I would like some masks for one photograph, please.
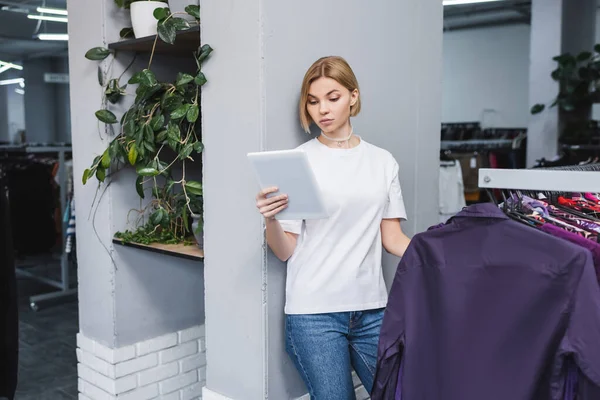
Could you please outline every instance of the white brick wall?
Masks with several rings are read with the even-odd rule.
[[[117,349],[111,349],[85,337],[80,332],[77,336],[77,351],[80,400],[197,400],[202,398],[202,389],[206,380],[206,355],[204,326],[197,326],[182,331],[176,332]]]

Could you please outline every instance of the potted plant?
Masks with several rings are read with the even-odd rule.
[[[136,38],[152,36],[157,34],[157,27],[156,20],[154,16],[155,9],[168,8],[168,2],[149,0],[135,0],[130,4],[131,16],[131,21],[134,34]]]
[[[589,121],[591,117],[591,105],[600,101],[600,43],[594,47],[594,52],[585,51],[575,55],[567,53],[554,57],[553,60],[557,63],[557,67],[551,74],[552,79],[558,82],[559,92],[549,107],[558,106],[561,114],[560,134],[562,143],[586,141],[591,133],[589,126]],[[531,114],[539,114],[547,108],[545,104],[535,104],[531,109]]]
[[[212,48],[206,44],[192,54],[197,66],[195,74],[179,72],[173,81],[160,82],[151,69],[154,52],[153,47],[148,67],[134,74],[128,81],[128,85],[137,85],[134,102],[119,119],[111,110],[111,104],[119,103],[127,93],[127,86],[120,83],[121,77],[107,80],[99,73],[99,79],[104,88],[103,107],[96,112],[97,119],[111,128],[107,132],[115,132],[104,152],[96,157],[84,172],[82,179],[84,184],[95,177],[98,181],[99,187],[126,166],[136,169],[137,177],[134,188],[145,204],[137,213],[136,228],[132,231],[118,232],[115,236],[123,240],[146,244],[155,242],[166,243],[191,243],[190,236],[199,234],[198,238],[202,239],[202,184],[188,177],[189,166],[203,151],[200,124],[200,89],[207,81],[202,71],[202,64],[212,52]],[[159,27],[155,41],[164,36],[167,42],[173,43],[176,37],[172,24],[177,22],[168,9],[157,9],[155,13],[155,22]],[[113,53],[104,47],[96,47],[86,52],[86,58],[93,60],[103,60]],[[187,12],[199,18],[199,8],[188,5]]]

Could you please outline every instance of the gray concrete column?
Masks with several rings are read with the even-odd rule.
[[[358,77],[363,97],[363,111],[353,122],[355,131],[367,140],[392,152],[400,164],[402,184],[410,221],[403,226],[410,233],[418,232],[437,220],[439,146],[441,114],[442,6],[439,0],[382,1],[369,3],[357,0],[285,2],[274,0],[236,0],[222,1],[202,0],[202,40],[216,49],[204,68],[208,81],[202,96],[203,139],[207,148],[204,154],[206,331],[208,361],[206,399],[293,399],[305,394],[306,390],[285,351],[283,318],[285,265],[275,259],[266,246],[261,218],[253,202],[258,188],[246,158],[246,152],[291,148],[310,138],[300,129],[297,108],[300,85],[306,69],[320,56],[341,55],[348,60]],[[393,272],[398,260],[386,256],[385,267],[387,276]]]
[[[531,40],[529,93],[530,105],[539,103],[550,104],[557,94],[559,89],[558,84],[551,77],[551,72],[556,69],[557,63],[551,59],[558,55],[568,52],[576,54],[582,51],[592,51],[595,39],[597,0],[532,0]],[[562,117],[558,107],[546,108],[543,113],[532,116],[529,123],[528,132],[527,166],[533,166],[536,160],[543,157],[550,158],[556,155],[558,150],[559,128]]]

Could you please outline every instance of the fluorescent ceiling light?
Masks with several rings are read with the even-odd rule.
[[[31,14],[27,16],[29,19],[33,19],[46,21],[59,22],[67,23],[68,22],[68,18],[64,17],[58,17],[39,15],[31,15]]]
[[[23,95],[25,94],[25,91],[22,89],[16,88],[15,91],[17,93]]]
[[[443,0],[443,6],[462,5],[470,4],[483,3],[498,1],[504,1],[502,0]]]
[[[43,40],[66,41],[68,40],[68,34],[39,34],[38,37],[39,40]]]
[[[52,14],[68,16],[68,11],[66,10],[50,8],[42,7],[38,7],[36,12]]]
[[[11,68],[12,67],[7,66],[3,66],[1,67],[0,68],[0,73],[2,73]]]
[[[23,70],[23,67],[19,65],[7,62],[1,61],[0,59],[0,65],[3,69],[4,67],[13,68],[19,70]]]
[[[22,83],[24,83],[24,78],[13,78],[15,79],[0,80],[0,85],[21,84]]]

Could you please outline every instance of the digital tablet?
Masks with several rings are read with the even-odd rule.
[[[271,195],[288,194],[288,207],[277,214],[275,218],[279,220],[303,220],[328,218],[328,214],[317,182],[313,171],[310,166],[306,153],[298,149],[289,150],[269,151],[248,153],[247,156],[254,169],[257,180],[260,188],[277,187],[280,191]]]

